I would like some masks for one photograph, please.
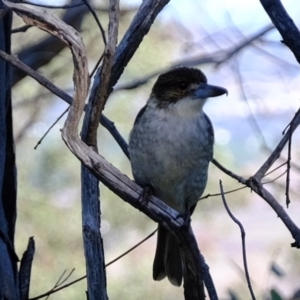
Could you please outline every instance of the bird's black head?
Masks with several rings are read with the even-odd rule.
[[[221,95],[227,93],[227,90],[223,88],[209,85],[207,83],[207,79],[203,72],[198,69],[194,68],[182,67],[178,67],[160,75],[154,85],[152,90],[151,97],[156,99],[159,107],[165,107],[170,104],[174,104],[179,101],[186,98],[193,99],[205,99],[209,97],[213,97]]]

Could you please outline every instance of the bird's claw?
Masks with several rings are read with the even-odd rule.
[[[153,188],[150,186],[145,186],[140,196],[139,200],[142,204],[147,205],[150,199],[153,194]]]
[[[179,213],[176,219],[181,218],[183,219],[183,228],[188,228],[190,226],[191,222],[191,214],[189,210],[187,210],[187,211]]]

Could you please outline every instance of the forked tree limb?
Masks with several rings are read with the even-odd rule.
[[[88,296],[88,300],[104,300],[108,299],[107,292],[107,285],[103,241],[99,228],[101,228],[101,201],[99,184],[98,180],[84,164],[81,164],[81,188],[82,218],[82,229],[87,276]],[[87,105],[83,123],[81,136],[83,141],[94,151],[98,153],[98,146],[97,131],[101,114],[108,97],[109,82],[117,41],[119,18],[119,0],[110,0],[109,11],[108,37],[105,41],[105,47],[100,74],[101,84],[98,86],[95,94],[90,94],[89,100]]]
[[[76,31],[61,22],[56,18],[45,13],[43,15],[28,9],[21,4],[14,4],[5,2],[5,4],[19,14],[27,24],[32,24],[62,39],[69,47],[72,53],[74,65],[74,73],[73,77],[75,89],[75,92],[69,114],[62,131],[62,137],[69,148],[82,163],[92,171],[94,175],[124,200],[128,202],[135,207],[138,208],[155,221],[160,222],[174,234],[181,244],[186,246],[187,251],[185,251],[188,273],[185,277],[186,284],[189,288],[185,290],[185,298],[189,300],[197,300],[205,298],[202,278],[202,260],[198,249],[196,240],[190,226],[187,226],[184,218],[161,201],[153,196],[146,204],[141,199],[142,189],[118,170],[111,165],[101,156],[83,142],[78,135],[78,125],[83,112],[87,95],[89,84],[86,53],[81,39]],[[117,53],[110,82],[111,88],[117,82],[125,67],[135,52],[143,38],[150,28],[156,16],[168,1],[144,1],[125,36],[119,46]],[[217,299],[217,296],[211,298]],[[98,78],[100,84],[100,78]]]

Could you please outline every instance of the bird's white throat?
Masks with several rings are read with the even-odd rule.
[[[180,117],[186,119],[194,118],[199,116],[206,101],[206,99],[194,99],[190,97],[186,97],[182,99],[173,103],[169,103],[167,104],[163,107],[159,107],[160,105],[159,100],[158,100],[154,98],[150,98],[147,105],[152,108],[157,109],[157,113],[162,116],[166,116],[166,114],[172,115],[175,117]]]

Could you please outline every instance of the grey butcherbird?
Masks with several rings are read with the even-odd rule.
[[[207,182],[208,165],[213,156],[214,133],[212,124],[208,117],[202,110],[207,98],[227,94],[227,90],[221,87],[208,85],[206,77],[200,70],[194,68],[178,67],[159,76],[153,88],[146,105],[142,108],[137,117],[130,135],[129,148],[133,175],[136,182],[143,187],[152,186],[154,195],[179,212],[192,212],[204,190]],[[181,285],[183,274],[183,265],[178,244],[174,236],[161,225],[158,225],[157,247],[153,267],[153,280],[161,280],[167,276],[170,282],[177,287]]]

